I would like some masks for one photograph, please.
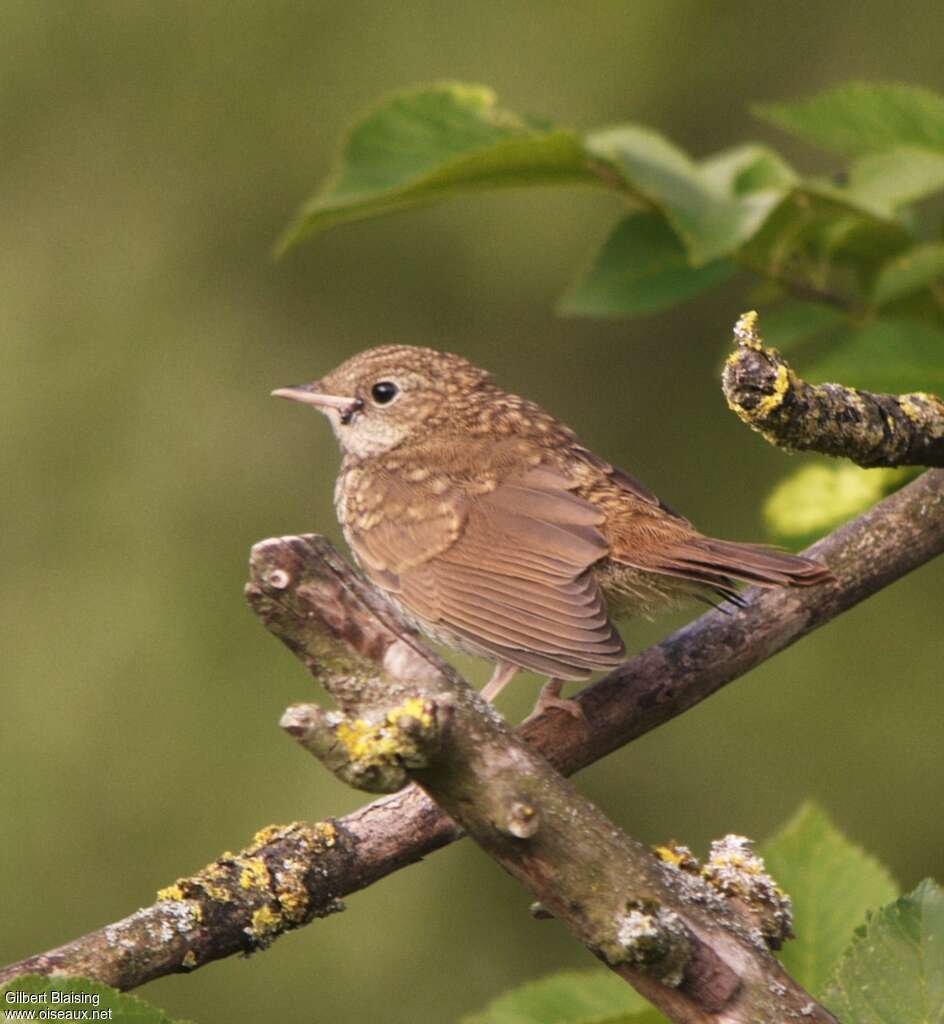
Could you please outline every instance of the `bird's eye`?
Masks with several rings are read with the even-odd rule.
[[[393,381],[379,381],[372,386],[371,395],[374,402],[379,405],[386,405],[393,401],[399,394],[399,388]]]

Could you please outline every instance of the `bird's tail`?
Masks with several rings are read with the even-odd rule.
[[[707,591],[738,602],[737,585],[743,583],[764,587],[787,586],[811,586],[831,581],[834,577],[826,566],[810,559],[763,545],[724,541],[696,534],[651,554],[639,568],[675,578],[697,591]]]

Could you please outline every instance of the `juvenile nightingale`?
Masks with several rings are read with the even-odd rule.
[[[833,578],[826,566],[767,547],[708,538],[662,502],[645,485],[584,447],[573,431],[535,403],[501,389],[487,372],[456,355],[418,347],[391,345],[360,352],[320,380],[271,393],[313,406],[328,417],[344,455],[334,491],[337,515],[350,548],[365,573],[409,621],[439,644],[491,660],[496,668],[482,695],[491,701],[522,667],[549,677],[537,707],[557,706],[576,714],[580,706],[559,696],[563,680],[582,680],[625,659],[625,646],[611,619],[653,612],[689,596],[738,600],[737,583],[765,586],[821,584]]]

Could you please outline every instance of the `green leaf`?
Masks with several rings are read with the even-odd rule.
[[[867,300],[875,268],[914,244],[913,236],[900,224],[856,203],[842,190],[819,183],[807,182],[793,188],[766,219],[760,229],[743,248],[741,257],[743,264],[762,275],[787,284],[790,288],[835,295],[841,304],[854,306]]]
[[[931,286],[944,284],[944,243],[930,243],[915,246],[896,257],[883,266],[876,279],[871,300],[879,307]]]
[[[623,125],[592,134],[585,139],[588,150],[620,170],[631,193],[663,214],[683,242],[692,265],[701,266],[733,252],[755,233],[782,196],[782,189],[776,188],[748,192],[741,202],[728,193],[725,180],[717,165],[709,163],[707,171],[662,135],[639,125]],[[768,165],[767,175],[775,174]]]
[[[310,235],[334,225],[423,204],[475,190],[534,184],[590,184],[607,187],[602,178],[594,172],[578,135],[515,115],[498,107],[494,93],[484,86],[444,83],[406,92],[389,98],[354,126],[343,148],[339,172],[302,209],[282,237],[278,250],[283,251]]]
[[[846,318],[843,312],[834,306],[818,303],[787,299],[772,308],[764,310],[762,320],[764,337],[772,345],[783,351],[789,351],[845,322]]]
[[[848,386],[879,392],[903,393],[913,391],[944,391],[944,330],[919,321],[902,318],[883,317],[858,328],[849,328],[839,333],[822,356],[807,369],[806,376],[823,382],[838,382]]]
[[[752,110],[757,116],[821,148],[843,154],[856,155],[899,146],[910,146],[944,153],[944,97],[921,87],[899,83],[854,83],[843,84],[804,101],[755,105]]]
[[[931,880],[925,880],[910,894],[870,915],[865,926],[859,930],[839,965],[825,999],[829,1008],[847,1024],[941,1024],[944,1020],[944,890]]]
[[[637,175],[626,182],[630,189],[637,189],[643,198],[666,212],[636,212],[619,221],[587,274],[569,288],[558,308],[563,314],[596,316],[639,315],[665,309],[723,283],[738,270],[734,263],[721,258],[699,266],[692,266],[692,254],[681,241],[685,230],[685,206],[673,207],[668,201],[669,191],[652,185],[656,175]],[[772,151],[763,146],[748,144],[715,154],[696,168],[683,153],[647,129],[622,128],[623,139],[632,135],[638,141],[637,154],[649,146],[663,166],[692,176],[693,188],[705,190],[706,202],[734,213],[744,234],[752,234],[796,179],[791,169]]]
[[[886,868],[843,836],[820,806],[813,801],[804,803],[790,821],[764,845],[762,853],[770,873],[793,901],[796,938],[785,945],[781,957],[788,972],[815,995],[822,992],[855,928],[863,922],[867,907],[880,905],[895,898],[899,891]]]
[[[920,469],[911,467],[866,469],[847,463],[830,462],[803,466],[776,486],[764,503],[763,514],[768,530],[775,539],[795,549],[803,547],[868,509],[918,474]]]
[[[778,153],[768,147],[759,144],[747,143],[722,151],[707,158],[700,165],[701,174],[709,186],[730,197],[745,196],[772,189],[785,189],[795,184],[798,180],[795,173]]]
[[[922,150],[912,147],[897,147],[890,150],[863,156],[850,165],[847,185],[845,190],[854,201],[869,208],[881,216],[893,216],[901,206],[926,198],[944,189],[944,153]]]
[[[618,975],[600,968],[591,970],[563,972],[527,983],[500,996],[480,1013],[464,1018],[462,1024],[658,1024],[665,1021],[664,1017]]]
[[[659,213],[635,213],[622,219],[605,242],[588,273],[569,288],[560,301],[557,311],[566,315],[601,316],[641,315],[668,308],[721,284],[736,272],[736,266],[728,260],[718,260],[701,267],[692,267],[678,237]]]
[[[112,1010],[111,1016],[107,1018],[119,1024],[187,1024],[187,1022],[172,1019],[160,1009],[140,999],[86,978],[27,975],[16,979],[0,988],[0,1007],[6,1010],[34,1010],[38,1021],[40,1012],[71,1012]],[[24,997],[36,996],[38,1001],[27,1001]],[[8,994],[16,993],[15,1003]]]

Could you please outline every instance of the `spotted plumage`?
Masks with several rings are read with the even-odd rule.
[[[588,450],[571,430],[535,403],[500,389],[489,374],[456,355],[407,346],[383,346],[353,357],[318,382],[274,393],[315,405],[329,417],[344,455],[335,491],[336,512],[350,547],[367,575],[416,625],[440,643],[496,661],[495,693],[518,668],[528,668],[557,680],[585,678],[624,659],[625,647],[611,619],[631,614],[649,614],[685,595],[737,599],[737,583],[813,585],[830,579],[829,571],[815,562],[768,548],[711,539],[661,502],[645,485]]]

